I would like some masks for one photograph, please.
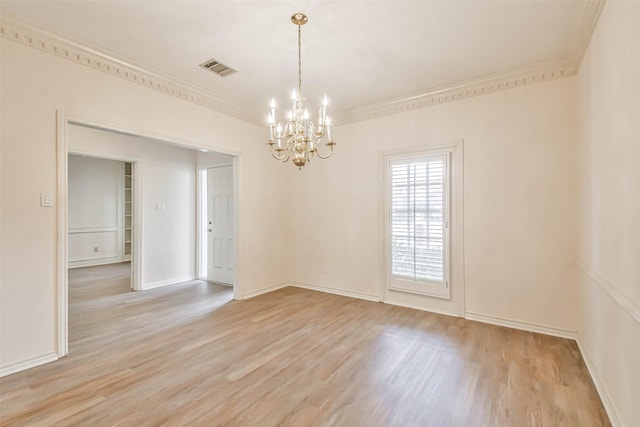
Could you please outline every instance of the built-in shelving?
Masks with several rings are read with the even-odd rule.
[[[132,163],[126,161],[124,171],[124,243],[123,258],[126,260],[130,260],[132,251],[132,229],[133,197],[132,174]]]

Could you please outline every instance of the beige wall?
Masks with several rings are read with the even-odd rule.
[[[640,106],[640,3],[607,1],[578,75],[578,103],[579,213],[578,284],[581,309],[578,326],[578,340],[612,420],[616,425],[633,426],[640,425],[640,241]]]
[[[333,159],[308,165],[302,172],[272,160],[264,144],[264,129],[210,111],[166,95],[3,39],[1,47],[2,58],[1,175],[0,368],[55,352],[56,208],[39,208],[39,194],[56,190],[56,110],[178,143],[240,154],[242,225],[241,248],[245,262],[237,267],[246,293],[252,293],[287,280],[362,297],[381,299],[384,282],[380,274],[382,247],[379,152],[398,148],[446,143],[464,138],[464,297],[454,289],[454,302],[400,294],[386,295],[389,302],[455,314],[461,305],[465,313],[525,327],[534,326],[562,334],[578,330],[579,343],[614,423],[632,426],[640,423],[639,388],[640,333],[638,317],[640,310],[640,220],[639,83],[640,3],[607,1],[578,77],[522,87],[336,128],[337,149]],[[288,191],[275,190],[289,180]]]
[[[266,183],[284,181],[282,165],[270,160],[270,154],[265,150],[263,129],[144,87],[4,39],[1,43],[1,162],[1,234],[0,253],[2,264],[0,275],[0,365],[3,369],[51,355],[56,352],[56,214],[57,208],[40,208],[39,203],[40,192],[56,193],[57,171],[56,137],[57,133],[56,109],[66,114],[98,121],[173,142],[240,154],[241,217],[242,231],[240,245],[244,262],[238,266],[238,276],[247,294],[286,280],[285,231],[279,218],[285,193]]]
[[[464,138],[464,271],[466,290],[466,312],[497,319],[547,327],[569,335],[574,331],[576,314],[574,261],[576,245],[575,209],[575,78],[568,78],[463,100],[336,128],[337,147],[333,159],[312,164],[303,171],[291,170],[293,223],[290,279],[294,281],[372,296],[380,296],[383,282],[380,272],[382,245],[379,152],[406,147],[437,145]],[[390,302],[455,314],[460,283],[452,283],[453,302],[393,292],[385,299]]]
[[[74,155],[68,155],[68,268],[119,262],[123,261],[124,247],[123,241],[124,229],[124,162],[100,158]]]
[[[142,248],[140,285],[143,289],[195,279],[196,251],[196,167],[197,151],[174,146],[151,139],[82,126],[70,125],[67,130],[69,152],[86,153],[116,159],[135,161],[137,184],[142,190],[140,200],[134,200],[142,232],[142,244],[136,247]]]

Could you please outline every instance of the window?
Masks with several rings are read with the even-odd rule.
[[[450,152],[439,150],[425,150],[404,154],[390,155],[386,157],[387,183],[387,220],[388,240],[387,255],[390,289],[446,298],[450,298],[449,279],[449,233],[450,211],[449,207],[450,181],[449,176]]]

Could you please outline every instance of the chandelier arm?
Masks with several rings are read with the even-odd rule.
[[[326,144],[325,145],[329,146],[329,150],[330,150],[326,156],[321,155],[319,149],[316,148],[315,154],[321,159],[328,159],[333,153],[333,152],[335,144],[336,143],[330,142]]]
[[[322,139],[325,136],[326,132],[326,127],[324,126],[318,126],[318,129],[314,128],[314,135],[318,141]]]
[[[289,154],[288,150],[282,150],[282,155],[277,155],[276,152],[279,151],[272,147],[271,149],[271,153],[273,157],[277,160],[279,160],[285,162],[289,159]]]

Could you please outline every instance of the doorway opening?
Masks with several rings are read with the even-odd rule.
[[[198,234],[199,238],[198,263],[198,275],[201,280],[233,287],[235,282],[235,245],[234,240],[236,235],[234,221],[235,197],[234,168],[231,156],[227,156],[216,153],[208,153],[208,161],[198,167]],[[215,163],[210,162],[212,158],[218,161]]]
[[[232,171],[231,186],[233,190],[226,212],[233,231],[227,263],[234,271],[233,277],[220,280],[233,286],[232,292],[227,292],[229,298],[242,299],[242,284],[236,266],[242,261],[238,245],[240,233],[239,178],[242,163],[239,154],[210,153],[196,144],[187,144],[169,141],[165,135],[155,135],[153,131],[142,132],[68,116],[58,111],[58,140],[57,227],[58,231],[57,272],[57,357],[67,356],[69,347],[69,330],[70,274],[83,273],[82,267],[95,270],[92,275],[78,274],[78,282],[103,281],[99,275],[113,277],[122,284],[126,283],[126,293],[190,282],[200,277],[200,242],[197,218],[199,214],[199,169],[201,165],[220,166],[222,157]],[[104,243],[85,244],[83,249],[103,257],[104,264],[110,261],[115,264],[101,265],[82,264],[88,258],[76,257],[71,246],[76,244],[68,231],[73,225],[70,221],[70,178],[69,164],[75,160],[70,156],[119,161],[124,169],[122,177],[123,185],[131,185],[122,189],[123,202],[120,209],[122,226],[121,236]],[[72,234],[80,235],[95,232],[115,232],[103,225]],[[205,282],[199,282],[200,290],[208,290]],[[212,155],[219,156],[217,161],[210,160]],[[122,251],[114,255],[114,247]]]
[[[85,269],[84,273],[76,272],[77,276],[93,270],[96,275],[101,270],[98,266],[117,264],[121,264],[118,268],[121,276],[127,269],[126,282],[118,279],[118,288],[125,286],[127,291],[134,290],[131,267],[134,232],[134,201],[135,163],[124,160],[118,160],[83,154],[75,154],[71,152],[68,155],[68,168],[67,191],[68,201],[67,240],[68,244],[67,263],[70,275],[73,270]],[[116,288],[108,290],[112,293]]]

